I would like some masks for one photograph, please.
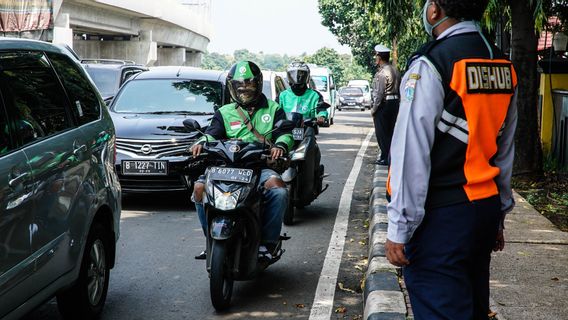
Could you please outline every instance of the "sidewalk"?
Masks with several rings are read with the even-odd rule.
[[[491,309],[497,313],[497,320],[531,320],[535,319],[554,320],[568,320],[568,233],[560,231],[515,192],[516,208],[506,216],[505,235],[506,242],[504,251],[494,253],[491,265]],[[398,269],[390,265],[384,256],[384,243],[386,239],[386,226],[387,222],[386,211],[385,188],[387,171],[385,166],[376,166],[372,193],[370,199],[369,222],[369,260],[364,293],[365,305],[364,320],[395,319],[405,319],[412,314],[408,308],[397,277]]]

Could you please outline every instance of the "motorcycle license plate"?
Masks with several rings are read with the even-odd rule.
[[[142,161],[138,161],[122,160],[122,173],[125,175],[168,175],[168,161],[148,161],[150,160]]]
[[[253,173],[252,169],[231,168],[225,167],[210,167],[208,174],[210,179],[219,181],[223,181],[245,183],[250,183],[252,179]]]
[[[294,140],[299,141],[303,140],[304,136],[304,129],[302,128],[294,128],[292,131],[292,133]]]

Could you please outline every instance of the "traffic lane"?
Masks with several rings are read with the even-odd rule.
[[[322,161],[331,175],[326,180],[330,187],[320,198],[298,215],[298,223],[291,227],[284,227],[284,231],[294,237],[283,245],[287,250],[282,259],[252,281],[236,282],[232,300],[233,306],[228,314],[217,314],[212,307],[209,298],[209,282],[204,261],[192,259],[204,246],[204,239],[196,214],[188,200],[188,195],[125,197],[117,255],[117,265],[112,271],[109,291],[102,319],[193,319],[197,318],[216,319],[285,318],[307,318],[329,241],[340,196],[359,146],[371,126],[362,118],[346,114],[337,118],[336,124],[330,128],[322,128],[318,137],[322,152]],[[55,304],[52,300],[30,319],[59,319]]]

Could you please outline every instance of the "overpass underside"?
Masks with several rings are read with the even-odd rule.
[[[122,0],[61,0],[54,3],[54,16],[53,43],[67,43],[83,58],[132,60],[137,63],[149,66],[174,65],[198,66],[209,42],[210,24],[208,7],[193,8],[185,6],[174,0],[148,1]],[[207,4],[210,0],[197,0]]]

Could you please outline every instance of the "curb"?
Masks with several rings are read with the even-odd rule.
[[[388,174],[387,167],[376,165],[374,174],[373,185],[369,206],[369,244],[368,263],[365,282],[365,287],[363,292],[364,306],[364,320],[405,320],[407,312],[404,296],[399,284],[398,275],[398,268],[390,264],[385,257],[384,244],[386,240],[388,219],[386,208],[387,202],[385,198],[387,174]]]

